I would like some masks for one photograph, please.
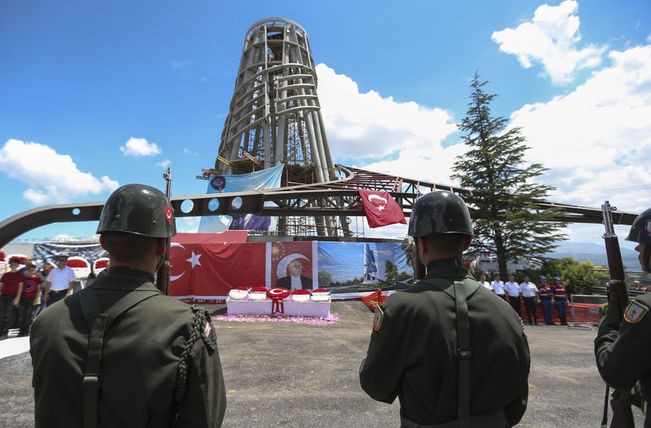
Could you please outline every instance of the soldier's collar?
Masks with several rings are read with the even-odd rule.
[[[151,273],[120,266],[116,266],[114,267],[109,267],[108,271],[108,275],[112,275],[127,276],[136,277],[144,279],[148,281],[154,282],[154,275]]]

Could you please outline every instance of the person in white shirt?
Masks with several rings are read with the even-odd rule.
[[[69,295],[72,294],[73,288],[76,278],[73,270],[67,265],[68,255],[62,252],[57,258],[57,267],[52,269],[49,273],[44,284],[43,300],[47,301],[47,307]]]
[[[480,275],[479,283],[487,289],[491,291],[494,291],[491,285],[487,280],[487,278],[485,274],[481,274],[483,275]]]
[[[520,285],[520,292],[523,299],[528,322],[529,325],[538,325],[537,321],[536,308],[536,304],[539,300],[538,293],[538,288],[534,283],[530,282],[530,278],[528,276],[524,276],[523,281]]]
[[[492,288],[496,295],[497,295],[503,299],[506,300],[505,290],[504,286],[504,282],[500,280],[500,275],[498,274],[494,274],[494,279],[491,284]]]
[[[508,297],[508,301],[515,311],[521,317],[520,289],[518,284],[515,280],[514,275],[509,275],[508,280],[504,285],[506,293]]]

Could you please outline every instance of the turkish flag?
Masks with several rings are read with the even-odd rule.
[[[398,223],[406,224],[406,220],[401,208],[388,192],[358,189],[363,205],[364,212],[370,227],[373,228]]]
[[[226,298],[231,288],[242,285],[249,287],[265,285],[265,243],[247,243],[241,244],[219,243],[188,243],[172,242],[170,253],[171,272],[170,279],[170,294],[175,297],[186,298]]]

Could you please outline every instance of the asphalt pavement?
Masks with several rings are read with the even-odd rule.
[[[339,320],[320,325],[272,322],[247,323],[227,321],[220,316],[215,321],[227,392],[228,403],[223,427],[399,427],[399,405],[397,401],[391,405],[373,401],[359,388],[358,368],[366,353],[373,315],[360,301],[334,301],[331,310]],[[594,364],[593,345],[596,330],[587,326],[540,326],[526,327],[532,356],[529,405],[519,427],[543,428],[574,427],[598,427],[602,416],[605,387]],[[33,427],[33,400],[31,384],[31,363],[25,338],[10,338],[0,342],[0,426]],[[224,306],[210,306],[210,310],[216,315],[224,314]],[[634,408],[637,425],[642,426],[642,415]]]

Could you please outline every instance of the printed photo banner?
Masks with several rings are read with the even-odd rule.
[[[215,234],[185,234],[181,242],[173,240],[170,257],[171,263],[171,294],[180,299],[215,300],[225,299],[231,289],[243,286],[248,288],[259,287],[273,288],[277,287],[311,289],[327,288],[333,292],[333,298],[354,298],[389,285],[389,281],[405,281],[413,276],[413,269],[407,265],[405,254],[400,243],[328,242],[306,241],[274,242],[261,243],[253,242],[211,242],[210,237]]]
[[[208,182],[207,190],[207,194],[247,191],[274,188],[280,187],[283,168],[284,164],[251,173],[234,175],[225,175],[211,176]],[[275,228],[275,218],[267,216],[261,216],[253,214],[206,216],[202,217],[200,223],[198,233],[207,233],[222,232],[228,230],[267,230]]]

